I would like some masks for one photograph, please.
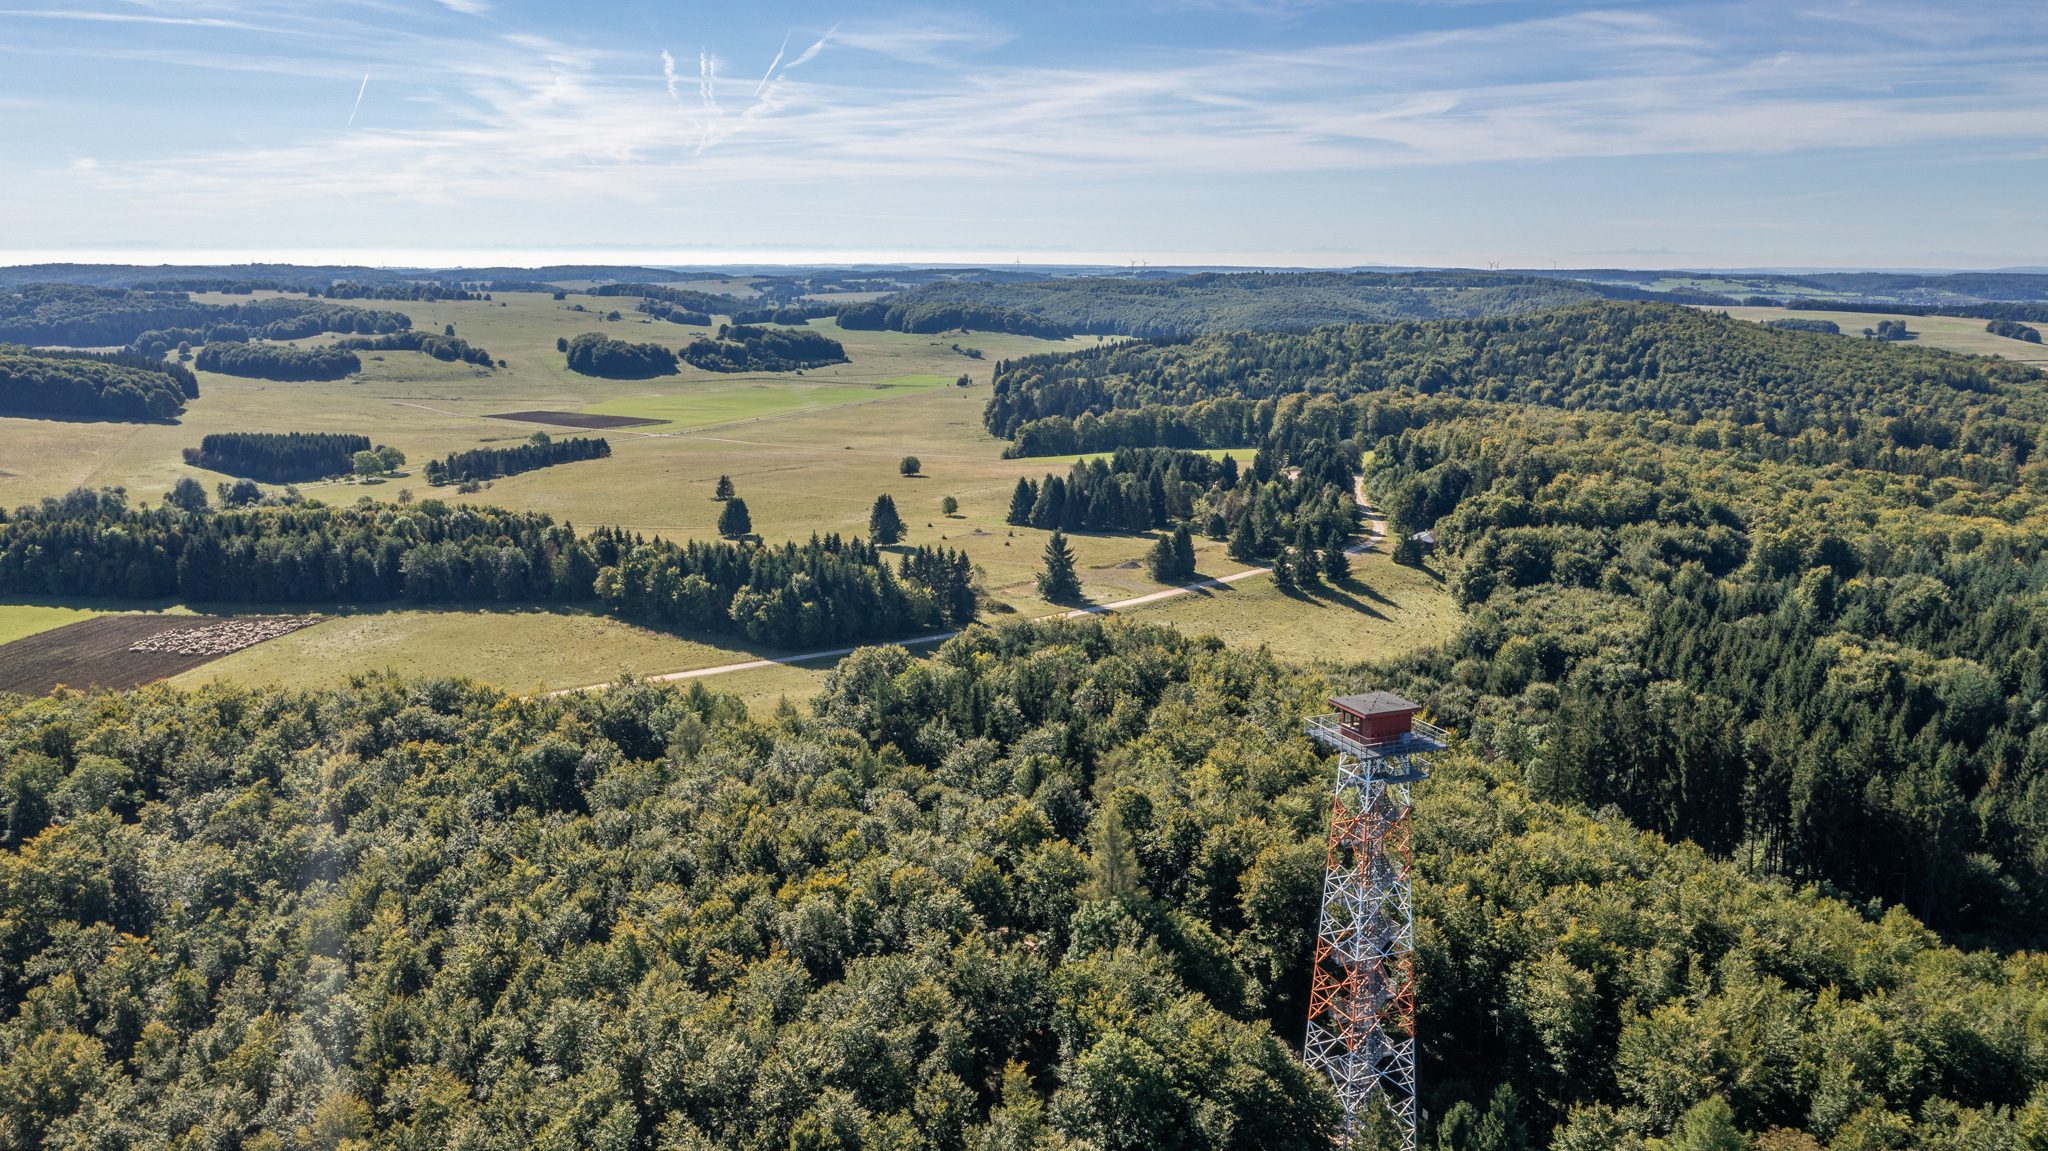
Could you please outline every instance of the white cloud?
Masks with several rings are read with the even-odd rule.
[[[436,94],[418,119],[348,136],[106,164],[93,176],[109,190],[187,199],[198,212],[245,203],[326,202],[342,169],[358,202],[659,202],[685,190],[799,182],[822,189],[841,179],[1050,179],[1069,173],[1178,176],[1352,171],[1394,166],[1675,154],[1753,155],[1836,148],[2035,147],[2048,136],[2048,48],[2040,15],[2010,14],[2002,32],[1954,43],[1900,42],[1874,6],[1857,32],[1836,24],[1776,24],[1765,10],[1738,6],[1685,15],[1589,11],[1468,29],[1328,43],[1281,52],[1232,49],[1123,54],[1112,67],[957,60],[1002,46],[1002,32],[961,26],[860,26],[832,30],[760,80],[748,107],[729,115],[716,99],[721,62],[708,46],[699,52],[698,101],[681,112],[646,85],[645,58],[525,35],[459,40],[416,34],[359,37],[363,53],[381,52],[380,89]],[[795,73],[830,44],[902,62],[842,83]],[[288,69],[295,61],[223,54],[183,59],[205,67]],[[675,57],[661,52],[667,97],[680,101]]]

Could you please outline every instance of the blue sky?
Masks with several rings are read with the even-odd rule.
[[[2048,264],[2048,3],[1523,3],[1512,0],[1159,0],[946,5],[450,0],[0,0],[0,257],[353,258],[385,263],[564,259],[1092,261],[1156,263],[1982,267]]]

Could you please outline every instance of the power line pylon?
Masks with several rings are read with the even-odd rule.
[[[1384,1107],[1399,1131],[1403,1151],[1415,1151],[1418,1139],[1410,786],[1427,778],[1426,755],[1446,747],[1444,732],[1414,718],[1419,706],[1390,692],[1375,692],[1331,699],[1336,712],[1308,720],[1307,734],[1339,756],[1304,1055],[1307,1062],[1330,1077],[1345,1110],[1341,1143],[1349,1147],[1376,1106]]]

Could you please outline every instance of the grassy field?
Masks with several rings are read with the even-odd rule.
[[[96,617],[104,613],[98,609],[75,607],[20,604],[0,604],[0,645]]]
[[[996,360],[1087,343],[992,334],[841,332],[829,319],[813,323],[845,343],[851,362],[796,375],[723,375],[691,369],[653,381],[611,381],[570,374],[554,341],[585,331],[679,347],[704,330],[626,315],[613,324],[542,294],[507,294],[499,300],[402,304],[422,330],[448,324],[510,365],[493,372],[404,352],[365,353],[361,377],[334,383],[273,383],[202,374],[202,393],[178,424],[143,425],[0,419],[0,506],[15,505],[82,485],[122,485],[136,502],[154,502],[182,475],[212,486],[226,477],[184,466],[179,451],[210,431],[353,431],[406,452],[409,474],[377,483],[330,482],[300,486],[308,496],[333,503],[411,495],[542,511],[583,528],[607,524],[674,539],[709,536],[721,506],[710,497],[718,476],[731,475],[762,539],[777,541],[833,532],[864,535],[875,494],[890,492],[910,529],[906,542],[964,549],[980,570],[982,587],[1014,617],[1054,611],[1034,590],[1046,533],[1004,523],[1016,479],[1064,471],[1076,458],[1006,460],[980,422]],[[371,670],[468,675],[514,690],[579,686],[631,672],[672,672],[755,658],[729,642],[696,642],[572,612],[354,611],[314,629],[264,644],[180,677],[186,684],[218,676],[309,685]],[[1234,593],[1147,607],[1142,613],[1228,637],[1272,636],[1280,647],[1306,652],[1311,638],[1341,624],[1365,647],[1393,651],[1441,637],[1453,616],[1448,597],[1419,587],[1374,614],[1262,594],[1248,584]],[[539,427],[490,414],[535,409],[637,416],[665,423],[606,432],[613,456],[500,479],[471,496],[425,486],[418,472],[427,459],[485,444],[518,442]],[[1160,590],[1141,567],[1150,536],[1072,536],[1088,598],[1107,603]],[[814,691],[822,672],[780,667],[710,681],[759,701]],[[1240,570],[1216,541],[1198,540],[1197,564],[1205,576]],[[920,457],[922,474],[905,478],[897,467],[905,454]],[[949,494],[961,505],[952,518],[939,512]],[[953,349],[954,343],[984,352],[977,360]]]
[[[1881,320],[1904,320],[1911,331],[1920,334],[1914,344],[1968,354],[2004,358],[2048,366],[2048,347],[1994,335],[1985,330],[1986,320],[1943,316],[1905,316],[1875,313],[1793,310],[1770,307],[1731,307],[1719,309],[1737,318],[1759,322],[1775,319],[1799,318],[1831,321],[1839,326],[1846,337],[1859,338],[1863,329],[1876,327]]]
[[[879,402],[898,398],[910,391],[953,385],[955,378],[923,372],[872,383],[852,383],[818,380],[808,376],[759,378],[743,385],[694,389],[687,391],[660,390],[604,402],[583,410],[592,413],[658,421],[672,429],[699,429],[752,422],[849,404]]]

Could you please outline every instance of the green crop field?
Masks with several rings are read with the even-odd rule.
[[[851,362],[801,373],[720,375],[690,368],[653,380],[612,381],[570,373],[555,340],[587,331],[678,348],[707,331],[633,314],[628,300],[507,293],[498,300],[401,303],[423,331],[453,324],[457,334],[508,362],[492,372],[404,351],[363,353],[362,375],[333,383],[281,383],[201,373],[202,394],[175,425],[0,419],[0,507],[17,505],[83,485],[124,487],[133,502],[155,502],[182,475],[212,486],[227,477],[183,465],[180,450],[219,430],[356,432],[406,452],[405,475],[377,482],[332,481],[300,485],[305,495],[331,503],[429,497],[545,512],[584,529],[608,524],[674,539],[711,536],[721,505],[710,497],[718,476],[729,474],[749,506],[756,534],[769,543],[827,533],[867,535],[867,515],[877,493],[891,493],[910,529],[905,545],[941,544],[968,552],[1000,617],[1054,612],[1034,588],[1047,534],[1004,522],[1017,478],[1064,472],[1078,457],[1008,460],[980,422],[996,360],[1090,343],[984,333],[923,335],[841,330],[829,319],[811,325],[844,342]],[[656,675],[753,659],[761,653],[723,638],[670,636],[588,613],[531,611],[346,611],[302,605],[341,618],[221,659],[179,677],[181,684],[221,678],[311,686],[381,669],[473,676],[514,690],[554,690],[604,681],[625,671]],[[1432,582],[1371,613],[1257,591],[1258,579],[1232,592],[1147,605],[1142,614],[1229,637],[1257,634],[1292,652],[1339,623],[1360,654],[1400,650],[1447,635],[1455,611]],[[663,423],[594,433],[548,426],[549,435],[604,434],[613,457],[524,472],[465,495],[426,486],[419,473],[427,459],[484,445],[515,443],[543,426],[490,417],[528,409],[655,418]],[[1082,534],[1071,537],[1088,599],[1104,604],[1160,591],[1142,567],[1151,536]],[[718,677],[718,686],[757,700],[810,695],[824,675],[819,666],[752,670]],[[1202,576],[1242,571],[1217,541],[1196,540]],[[903,455],[920,458],[920,475],[900,475]],[[954,517],[940,514],[944,496],[960,502]],[[1375,582],[1393,586],[1413,573],[1393,573]],[[1391,563],[1375,556],[1361,561],[1361,571]],[[621,321],[600,318],[621,303]]]
[[[0,645],[95,617],[103,612],[92,608],[19,604],[0,604]]]

